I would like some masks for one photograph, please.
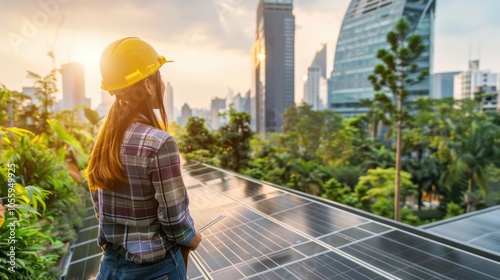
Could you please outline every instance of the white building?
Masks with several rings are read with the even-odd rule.
[[[189,105],[186,102],[182,107],[181,111],[181,115],[179,118],[178,124],[181,126],[185,126],[187,123],[187,122],[192,115],[193,112]]]
[[[489,71],[484,71],[479,69],[479,60],[469,61],[469,69],[454,76],[454,90],[453,95],[454,99],[471,99],[482,98],[483,102],[482,107],[483,110],[498,110],[498,103],[499,75],[496,73],[492,73]],[[484,97],[479,97],[478,94],[484,94]]]
[[[61,101],[62,110],[71,110],[78,106],[84,105],[90,108],[90,99],[85,96],[85,92],[84,69],[83,64],[79,63],[66,63],[61,66],[62,82],[62,93],[63,97]]]
[[[247,91],[246,95],[244,96],[241,95],[241,93],[238,93],[233,99],[232,103],[233,109],[237,112],[244,112],[250,114],[251,114],[250,103],[250,91]]]
[[[171,82],[167,82],[165,85],[164,102],[165,109],[167,114],[167,118],[170,122],[171,121],[175,120],[174,98],[174,94],[173,87],[170,83]]]
[[[324,108],[323,101],[320,96],[325,96],[326,99],[327,91],[326,66],[326,44],[323,44],[322,48],[317,52],[310,67],[308,67],[308,72],[304,87],[304,96],[303,100],[306,104],[311,105],[313,110],[320,110]]]
[[[225,118],[220,116],[220,114],[226,112],[226,101],[225,97],[224,99],[216,97],[217,98],[212,99],[211,104],[210,111],[211,109],[211,116],[210,120],[208,120],[207,124],[212,130],[216,130],[225,125],[227,122]]]

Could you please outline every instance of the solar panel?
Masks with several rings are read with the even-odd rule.
[[[190,173],[198,182],[211,203],[203,202],[205,209],[225,215],[227,220],[222,220],[205,232],[204,241],[193,255],[212,279],[396,279],[480,279],[494,279],[500,272],[499,263],[438,242],[427,237],[421,237],[388,224],[368,218],[354,210],[350,212],[330,204],[260,182],[214,168],[203,168],[198,165],[195,173]],[[251,200],[252,196],[260,199]]]
[[[497,206],[466,214],[449,219],[426,225],[421,227],[433,233],[478,247],[498,255],[500,255],[500,219],[498,218],[500,215],[500,206]]]
[[[406,226],[357,210],[239,175],[205,165],[188,163],[184,165],[183,174],[189,195],[191,212],[197,227],[201,227],[221,215],[225,216],[203,231],[204,238],[197,250],[192,252],[188,269],[188,279],[496,279],[500,273],[500,262],[489,255],[482,255],[466,246],[460,246],[417,228]],[[80,261],[73,262],[68,273],[68,278],[77,269],[84,269],[90,276],[99,264],[96,258],[88,257],[95,252],[85,246],[97,246],[93,241],[74,247],[74,254]],[[79,233],[78,242],[90,241],[97,232],[90,228]]]

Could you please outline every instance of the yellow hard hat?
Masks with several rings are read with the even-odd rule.
[[[101,55],[100,68],[102,79],[102,83],[101,88],[110,92],[122,89],[132,85],[142,80],[156,72],[164,63],[169,62],[164,57],[159,55],[153,47],[144,41],[136,37],[127,37],[114,42],[104,49]]]

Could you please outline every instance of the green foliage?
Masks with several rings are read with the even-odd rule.
[[[237,172],[247,167],[250,157],[250,140],[253,134],[250,128],[250,120],[251,118],[249,114],[242,112],[237,112],[232,109],[223,116],[229,116],[229,123],[219,128],[217,132],[219,153],[218,156],[221,166]]]
[[[421,225],[422,223],[419,217],[415,212],[408,208],[405,207],[401,209],[401,220],[402,222],[410,225],[417,226]]]
[[[444,218],[446,219],[454,217],[465,213],[464,209],[461,206],[453,202],[451,202],[446,205],[446,214]]]
[[[455,140],[441,142],[439,153],[442,160],[449,163],[449,168],[443,175],[443,179],[447,187],[451,187],[456,183],[460,181],[467,181],[468,188],[468,192],[473,192],[475,187],[478,187],[485,197],[487,194],[487,168],[492,165],[496,166],[500,166],[500,141],[498,141],[500,134],[500,127],[490,123],[481,123],[473,122],[468,132],[464,135],[457,135]]]
[[[15,247],[15,274],[9,274],[7,259],[12,244],[8,244],[4,236],[0,236],[0,277],[7,279],[55,279],[60,272],[52,269],[64,252],[62,248],[65,242],[74,240],[77,228],[83,225],[80,210],[82,191],[70,171],[74,162],[69,151],[79,149],[82,157],[86,157],[78,141],[54,120],[49,120],[56,130],[57,141],[46,134],[37,135],[25,129],[0,127],[0,147],[2,147],[0,171],[0,196],[4,197],[8,193],[7,186],[8,179],[5,175],[8,167],[17,166],[13,172],[15,181],[15,198],[18,205],[13,212],[9,212],[0,235],[11,234],[11,228],[6,228],[7,224],[14,223],[16,240]]]
[[[185,159],[188,160],[192,160],[201,162],[212,165],[217,166],[220,164],[218,158],[214,157],[212,152],[208,150],[202,149],[198,150],[196,150],[185,154]]]
[[[369,151],[365,154],[367,154],[364,163],[366,169],[373,169],[379,167],[383,169],[388,168],[394,166],[395,160],[395,152],[383,145],[377,148],[373,146],[369,147]]]
[[[364,173],[364,169],[360,166],[356,166],[340,165],[333,168],[332,173],[333,178],[334,178],[340,183],[344,185],[349,187],[352,191],[357,184],[358,184],[360,176],[361,177]]]
[[[50,235],[51,226],[45,225],[36,209],[39,204],[43,202],[48,193],[34,186],[25,187],[17,183],[14,189],[15,190],[13,198],[16,205],[15,209],[7,207],[6,215],[6,219],[0,229],[0,277],[3,279],[52,279],[57,276],[46,272],[50,267],[54,266],[60,256],[54,253],[51,247],[57,240]],[[5,177],[5,165],[1,165],[0,182],[3,185],[8,183]],[[12,267],[15,272],[8,271]],[[13,246],[15,249],[11,250]],[[7,194],[2,192],[3,195]]]
[[[198,150],[208,150],[212,156],[215,147],[216,141],[214,136],[207,128],[205,124],[205,119],[196,117],[190,117],[186,125],[186,131],[184,135],[180,136],[180,141],[179,148],[182,153],[191,153]]]
[[[341,183],[335,179],[331,178],[333,179],[328,180],[324,185],[324,191],[321,196],[324,198],[344,204],[357,208],[361,208],[360,202],[358,198],[349,186]]]
[[[310,105],[303,104],[297,107],[293,106],[288,107],[283,114],[284,123],[283,127],[283,131],[286,136],[287,145],[295,151],[296,155],[307,160],[310,160],[316,158],[317,152],[320,147],[329,147],[324,144],[329,142],[332,138],[332,133],[338,130],[341,126],[342,117],[329,110],[319,111],[312,110]],[[328,153],[328,149],[324,152]]]
[[[359,182],[355,189],[358,194],[359,198],[366,210],[368,210],[375,214],[387,217],[388,218],[393,218],[394,205],[393,205],[395,172],[394,168],[385,169],[377,168],[375,169],[371,169],[367,171],[367,175],[360,177]],[[411,174],[403,171],[402,170],[401,175],[402,196],[404,197],[415,194],[415,186],[411,180]]]
[[[36,90],[35,96],[41,104],[41,108],[39,108],[39,116],[40,120],[37,126],[34,127],[35,131],[40,132],[45,132],[48,128],[46,120],[50,118],[51,114],[50,110],[52,109],[55,99],[55,95],[58,90],[57,85],[56,70],[52,70],[48,75],[42,77],[42,76],[34,72],[28,71],[27,77],[35,81],[34,82],[33,86]]]
[[[92,126],[98,126],[102,118],[101,118],[97,112],[97,111],[91,109],[85,106],[83,107],[84,113],[84,115],[88,121],[89,121]]]
[[[394,105],[391,100],[386,94],[382,93],[376,93],[373,99],[361,99],[357,107],[364,108],[368,108],[367,116],[367,120],[369,123],[369,128],[371,136],[374,141],[379,138],[379,131],[381,126],[385,126],[389,128],[389,129],[386,135],[386,140],[388,140],[393,130],[393,123],[391,119],[392,115],[391,115],[395,110]]]
[[[400,19],[396,24],[395,30],[387,33],[387,41],[390,46],[389,50],[381,49],[378,52],[376,57],[384,63],[377,65],[374,69],[374,74],[368,77],[375,91],[379,91],[383,89],[391,93],[396,105],[391,107],[389,113],[392,118],[392,122],[396,124],[397,135],[396,136],[396,156],[395,160],[396,170],[395,186],[396,190],[395,193],[399,195],[400,183],[400,178],[402,150],[402,130],[404,126],[405,119],[409,116],[408,112],[402,107],[410,93],[409,87],[422,81],[428,76],[428,69],[421,70],[416,63],[421,54],[425,51],[425,46],[420,35],[413,34],[409,22],[404,19]],[[395,197],[394,219],[400,220],[399,209],[399,197]]]
[[[315,195],[320,195],[323,191],[323,184],[326,180],[325,179],[331,177],[331,170],[318,164],[317,162],[313,161],[308,161],[296,160],[291,163],[291,172],[289,181],[286,186],[300,191]]]

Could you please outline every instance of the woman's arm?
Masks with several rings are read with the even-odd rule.
[[[186,189],[182,179],[179,153],[177,145],[173,138],[169,137],[161,147],[150,164],[148,170],[151,182],[155,190],[155,197],[158,202],[158,218],[162,226],[163,231],[167,235],[168,239],[185,246],[192,248],[196,248],[201,240],[201,235],[195,232],[194,223],[191,217],[188,209],[189,201]]]

